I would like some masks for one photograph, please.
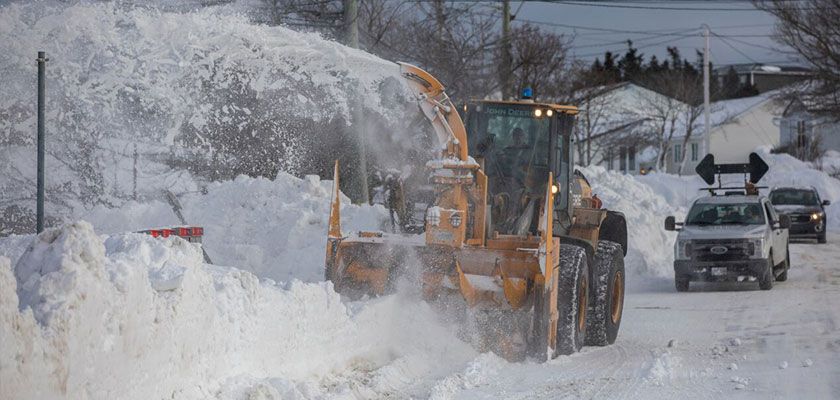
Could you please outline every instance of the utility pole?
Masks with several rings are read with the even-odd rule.
[[[499,79],[502,101],[510,97],[512,91],[511,87],[512,61],[510,31],[511,14],[510,11],[510,0],[502,0],[502,17],[501,60],[499,72]]]
[[[359,48],[358,19],[358,0],[343,0],[344,14],[345,38],[346,45],[355,48]]]
[[[47,58],[44,51],[39,51],[37,57],[38,68],[37,119],[37,183],[36,206],[36,232],[41,233],[44,228],[44,223],[45,181],[45,82],[45,71]]]
[[[710,123],[710,30],[708,25],[703,24],[705,43],[703,66],[704,88],[704,116],[705,138],[704,142],[705,152],[710,152],[710,132],[711,128]]]

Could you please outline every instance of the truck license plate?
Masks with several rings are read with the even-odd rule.
[[[712,267],[711,270],[711,274],[714,276],[721,276],[726,275],[727,271],[728,270],[724,267]]]

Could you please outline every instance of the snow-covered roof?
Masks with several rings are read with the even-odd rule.
[[[710,122],[713,129],[719,126],[726,124],[735,120],[739,117],[772,100],[778,95],[778,91],[771,91],[755,96],[735,99],[725,100],[715,102],[710,105]],[[699,137],[705,134],[705,120],[702,114],[694,121],[693,137]],[[683,137],[686,131],[685,126],[685,121],[680,121],[673,137]]]
[[[629,82],[624,82],[619,84],[589,88],[578,91],[576,103],[580,106],[581,112],[578,117],[578,129],[584,129],[581,124],[585,123],[585,119],[589,118],[592,125],[592,139],[598,139],[608,136],[612,139],[621,138],[647,132],[655,129],[652,117],[657,113],[656,109],[657,103],[672,102],[683,104],[679,101],[643,87]]]
[[[772,65],[756,63],[748,63],[744,64],[736,64],[726,65],[715,68],[718,74],[725,74],[732,67],[738,74],[757,73],[782,74],[782,75],[789,74],[802,75],[811,73],[811,70],[805,67],[794,65]]]

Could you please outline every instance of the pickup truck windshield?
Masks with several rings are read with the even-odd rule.
[[[797,190],[786,189],[782,190],[776,190],[771,193],[770,200],[773,205],[818,205],[818,199],[814,192],[809,190]]]
[[[739,204],[695,204],[689,212],[686,225],[760,225],[765,223],[765,218],[760,204],[756,203],[743,203]]]

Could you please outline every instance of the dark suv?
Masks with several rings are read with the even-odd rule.
[[[769,198],[774,207],[779,214],[788,215],[791,221],[789,232],[791,238],[815,238],[820,243],[826,243],[826,215],[824,207],[831,203],[827,200],[821,201],[816,188],[778,187],[771,191]]]

